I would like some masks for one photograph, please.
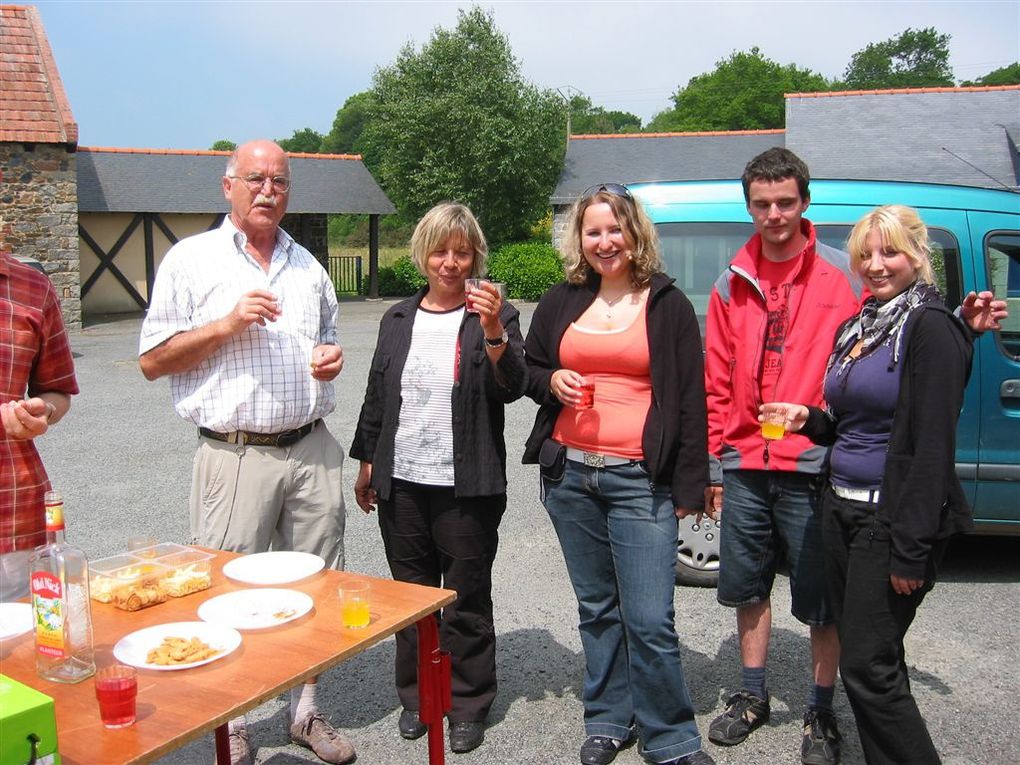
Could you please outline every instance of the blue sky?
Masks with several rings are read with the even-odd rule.
[[[392,62],[404,43],[422,46],[436,26],[454,27],[460,2],[106,2],[46,0],[37,3],[79,128],[81,146],[204,149],[220,138],[286,137],[303,126],[328,133],[337,110],[350,95],[370,88],[373,71]],[[841,74],[852,54],[867,45],[897,35],[904,29],[931,26],[951,35],[951,64],[957,79],[971,79],[1020,59],[1020,0],[989,2],[598,2],[481,2],[493,12],[498,28],[507,36],[527,78],[540,87],[580,91],[605,108],[631,111],[646,121],[670,105],[670,93],[733,52],[757,46],[772,60],[810,68],[830,78]]]

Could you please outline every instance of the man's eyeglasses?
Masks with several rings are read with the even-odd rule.
[[[581,196],[582,201],[589,199],[599,193],[603,191],[612,195],[623,197],[627,199],[632,199],[632,195],[628,188],[622,184],[612,183],[603,183],[591,186],[584,191]]]
[[[226,176],[232,179],[243,181],[252,191],[258,191],[263,188],[267,180],[271,182],[272,189],[279,193],[284,193],[288,191],[290,187],[291,181],[289,177],[281,176],[270,177],[254,174],[246,176],[236,176],[234,175]]]

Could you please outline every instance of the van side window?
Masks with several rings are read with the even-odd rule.
[[[1020,232],[992,232],[985,239],[985,253],[991,288],[997,296],[1005,296],[1008,305],[1009,315],[998,334],[1000,349],[1015,360],[1020,359]]]
[[[754,232],[752,223],[723,222],[679,222],[658,224],[657,229],[660,240],[665,272],[675,279],[677,285],[691,301],[699,320],[702,336],[704,336],[708,302],[714,282],[726,269],[735,254]]]
[[[948,231],[943,229],[929,228],[929,237],[931,248],[930,258],[939,291],[943,296],[945,304],[952,310],[959,306],[962,300],[960,250],[956,238]],[[820,224],[815,223],[817,239],[828,245],[844,251],[852,228],[850,225]]]

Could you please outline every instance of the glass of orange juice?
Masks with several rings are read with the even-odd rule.
[[[783,438],[785,434],[786,411],[785,407],[766,404],[763,409],[762,415],[763,417],[761,428],[762,437],[767,440],[778,440]]]
[[[356,629],[367,627],[370,622],[370,585],[368,581],[360,578],[352,578],[341,583],[338,590],[341,608],[341,621],[343,627]]]

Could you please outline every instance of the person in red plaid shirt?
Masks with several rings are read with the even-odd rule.
[[[56,291],[46,275],[16,260],[9,253],[0,252],[0,602],[28,596],[28,559],[32,549],[45,541],[44,493],[52,488],[34,442],[65,415],[70,406],[70,396],[79,392],[71,353]]]

